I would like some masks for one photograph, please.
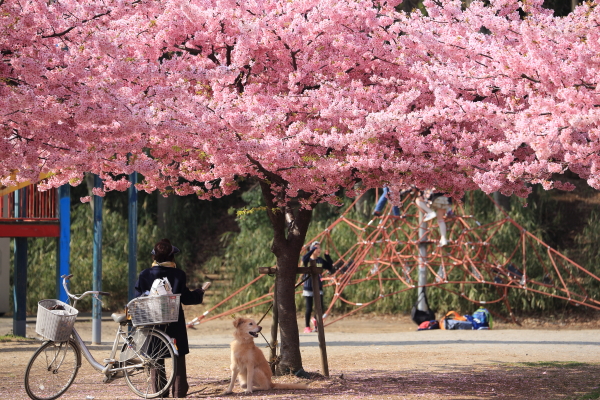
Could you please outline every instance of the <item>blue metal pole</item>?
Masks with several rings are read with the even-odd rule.
[[[60,231],[58,251],[57,276],[57,298],[64,302],[68,302],[68,298],[62,284],[61,276],[70,274],[70,227],[71,223],[70,212],[70,185],[66,184],[58,188],[59,204],[59,211]]]
[[[138,193],[135,185],[137,182],[137,172],[133,172],[130,176],[131,185],[128,190],[128,228],[129,242],[128,249],[129,253],[128,258],[128,299],[130,300],[135,297],[135,288],[134,288],[137,278],[137,238],[138,202]]]
[[[102,291],[102,214],[103,198],[94,194],[93,199],[93,210],[94,214],[93,223],[93,291]],[[101,344],[101,324],[102,310],[100,301],[94,297],[92,305],[92,344]],[[102,188],[102,181],[98,175],[94,175],[94,188]]]
[[[26,337],[26,305],[27,283],[27,237],[21,237],[14,240],[14,269],[13,280],[14,284],[13,289],[14,302],[13,321],[13,335]],[[15,208],[14,216],[21,218],[26,217],[26,187],[15,192]]]

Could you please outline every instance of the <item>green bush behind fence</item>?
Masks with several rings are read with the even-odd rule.
[[[198,248],[197,237],[216,223],[219,206],[198,201],[192,197],[178,199],[174,204],[171,214],[170,238],[185,250],[177,260],[179,265],[188,272],[190,285],[200,284],[206,274],[225,272],[232,279],[225,285],[214,287],[216,295],[207,299],[207,306],[214,304],[257,276],[259,266],[275,266],[275,258],[271,251],[272,229],[263,207],[261,191],[256,187],[241,194],[248,211],[241,213],[237,220],[239,232],[228,231],[220,235],[215,255],[198,264],[194,255]],[[122,208],[115,209],[114,205],[104,209],[102,251],[103,290],[111,292],[113,296],[103,299],[106,310],[121,310],[127,301],[128,240],[127,217]],[[564,213],[556,212],[557,203],[547,191],[536,191],[525,208],[523,199],[512,198],[509,216],[524,228],[552,246],[560,242],[560,236],[564,234]],[[38,300],[56,297],[56,238],[29,239],[28,249],[29,277],[27,308],[29,313],[35,313]],[[72,291],[79,293],[92,288],[92,213],[90,205],[75,203],[72,209],[71,271],[75,276],[72,282]],[[452,292],[463,292],[466,297],[476,300],[492,300],[498,297],[497,289],[489,285],[446,285],[447,290],[432,288],[427,290],[429,305],[440,314],[450,310],[473,312],[474,304]],[[567,249],[558,249],[598,276],[597,260],[600,255],[600,219],[598,213],[592,212],[585,229],[575,237],[574,245]],[[156,226],[155,199],[150,196],[141,196],[138,231],[138,271],[149,266],[151,261],[149,253],[156,240],[160,239]],[[523,312],[553,312],[566,310],[566,301],[515,289],[509,291],[509,301],[513,309]],[[488,197],[480,192],[469,192],[463,200],[466,215],[471,213],[479,223],[486,224],[503,218]],[[351,203],[352,199],[346,199],[346,205],[341,207],[321,204],[315,208],[307,236],[307,241],[316,236],[338,218]],[[407,313],[416,300],[416,289],[382,299],[364,311],[378,313]],[[270,291],[273,284],[273,277],[267,276],[241,293],[215,312],[243,304]],[[494,237],[491,243],[503,254],[510,254],[520,233],[512,224],[504,224]],[[343,296],[356,301],[365,302],[379,296],[379,283],[375,280],[347,287]],[[337,249],[342,253],[356,244],[357,236],[348,225],[339,224],[332,233]],[[545,271],[541,266],[548,261],[545,248],[537,248],[540,258],[528,256],[526,262],[528,277],[542,281]],[[348,211],[347,217],[365,223],[370,220],[374,197],[372,192],[367,194],[367,201]],[[584,280],[589,295],[598,298],[600,291],[599,282],[587,276]],[[354,307],[337,301],[333,312],[339,314],[351,311]],[[488,307],[503,314],[507,312],[502,302]],[[522,266],[521,252],[517,252],[511,261],[517,266]],[[325,304],[330,304],[333,288],[325,290]],[[299,294],[296,298],[299,311],[303,308],[302,298]],[[82,311],[89,308],[89,302],[80,304]],[[230,208],[229,214],[234,214],[240,209]],[[265,310],[266,305],[254,312]],[[119,205],[125,204],[121,198]]]

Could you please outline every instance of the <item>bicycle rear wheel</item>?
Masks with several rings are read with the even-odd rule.
[[[131,390],[142,398],[155,398],[167,393],[173,383],[176,372],[176,361],[174,352],[172,346],[164,336],[153,331],[149,331],[142,347],[139,351],[138,356],[123,362],[121,366],[125,368],[124,372],[126,381]]]
[[[25,372],[24,383],[26,391],[30,398],[36,400],[50,400],[58,398],[67,390],[74,380],[81,365],[81,354],[79,348],[72,340],[66,342],[58,343],[50,341],[45,343],[34,353],[29,362]]]

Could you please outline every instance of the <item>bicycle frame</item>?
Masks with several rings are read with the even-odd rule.
[[[84,357],[94,369],[101,372],[107,376],[116,372],[123,371],[126,369],[131,369],[143,366],[142,364],[131,365],[125,368],[111,368],[112,364],[108,364],[104,365],[98,362],[93,356],[75,328],[73,328],[72,335],[73,339],[81,351]],[[127,338],[131,336],[121,329],[119,325],[109,358],[114,360],[120,346],[121,347],[126,344]],[[161,335],[170,343],[175,355],[179,356],[178,351],[175,346],[172,345],[172,339],[164,332],[158,329],[143,327],[136,330],[140,331],[151,330]],[[143,355],[136,353],[141,359],[144,359]]]
[[[85,358],[94,369],[101,372],[108,377],[114,376],[115,373],[123,371],[127,369],[132,369],[143,366],[143,361],[146,357],[139,353],[134,349],[132,349],[136,356],[139,357],[142,363],[128,366],[125,368],[113,368],[116,361],[115,357],[119,348],[127,344],[128,339],[132,337],[135,332],[153,331],[158,334],[162,335],[167,341],[174,352],[175,356],[179,356],[178,351],[171,338],[164,332],[153,327],[143,326],[139,328],[135,328],[132,332],[128,333],[123,330],[121,325],[119,325],[115,337],[109,359],[115,361],[104,364],[99,363],[93,356],[77,331],[74,327],[71,336]],[[99,295],[109,295],[109,293],[96,291],[89,291],[77,296],[70,293],[67,286],[67,281],[72,275],[64,276],[63,277],[63,286],[70,300],[73,300],[73,307],[76,308],[77,301],[88,295],[92,295],[96,297]]]

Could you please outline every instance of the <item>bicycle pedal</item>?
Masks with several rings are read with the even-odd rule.
[[[110,377],[112,378],[106,377],[105,377],[103,381],[103,384],[110,384],[116,381],[117,380],[116,377]]]
[[[107,364],[112,364],[116,363],[116,360],[115,359],[111,359],[107,358],[108,359],[104,359],[104,363]]]
[[[116,380],[124,377],[124,375],[123,371],[117,371],[119,372],[111,373],[111,374],[104,377],[103,382],[103,383],[108,384],[113,382]]]

